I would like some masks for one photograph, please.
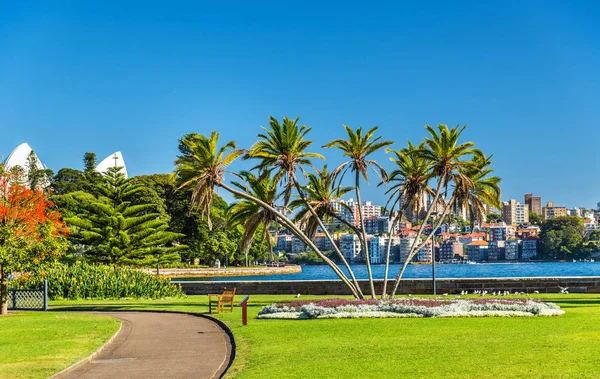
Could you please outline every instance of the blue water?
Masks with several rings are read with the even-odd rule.
[[[436,264],[436,278],[483,278],[506,277],[545,277],[568,276],[600,276],[600,262],[538,262],[534,263],[502,263],[494,264],[490,263],[478,264]],[[204,278],[195,278],[175,279],[179,281],[201,280],[220,281],[271,280],[283,280],[287,281],[298,280],[312,280],[339,279],[331,268],[325,265],[303,266],[302,273],[294,274],[283,274],[252,276],[239,276]],[[431,278],[431,265],[413,265],[408,266],[403,276],[405,278]],[[368,279],[367,272],[365,265],[350,265],[358,279]],[[373,265],[373,274],[375,279],[383,279],[384,265]],[[402,265],[390,265],[388,278],[395,278]]]

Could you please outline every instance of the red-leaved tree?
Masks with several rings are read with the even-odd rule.
[[[11,175],[0,168],[0,316],[8,313],[8,277],[11,272],[23,272],[59,257],[66,250],[68,245],[66,237],[68,230],[65,224],[61,221],[61,215],[47,198],[42,190],[31,190],[13,181]]]

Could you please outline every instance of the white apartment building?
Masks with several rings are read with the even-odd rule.
[[[517,260],[518,258],[519,246],[519,240],[508,240],[506,241],[505,242],[505,260]]]
[[[415,241],[415,237],[413,236],[403,236],[405,237],[399,238],[398,250],[399,254],[399,261],[401,262],[405,262]]]
[[[415,261],[420,262],[432,262],[433,250],[434,245],[430,240],[424,247],[420,249],[415,257]]]
[[[508,225],[504,222],[490,227],[490,241],[498,241],[512,239],[515,237],[515,230],[512,225]]]
[[[373,205],[371,201],[365,201],[364,205],[362,207],[362,211],[363,217],[364,219],[369,218],[376,218],[381,216],[381,207],[376,205]]]
[[[510,225],[516,225],[529,223],[529,206],[526,204],[521,204],[515,200],[511,200],[503,203],[502,212],[502,220]]]
[[[306,244],[296,236],[292,236],[292,241],[291,252],[294,253],[298,253],[307,251]]]
[[[390,238],[386,236],[379,236],[375,237],[371,237],[369,244],[369,252],[371,263],[377,264],[380,263],[385,263],[387,252],[388,245]],[[400,238],[396,236],[391,238],[390,260],[392,260],[395,249],[397,245],[398,246]]]
[[[360,241],[358,236],[354,234],[342,234],[340,237],[340,249],[342,253],[347,260],[351,262],[355,261],[361,251]]]

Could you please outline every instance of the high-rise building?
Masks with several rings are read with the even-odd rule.
[[[543,220],[546,220],[554,218],[566,216],[568,215],[568,211],[566,207],[562,206],[555,206],[553,202],[548,202],[546,207],[543,207],[542,212],[542,216]]]
[[[510,225],[516,225],[529,223],[529,207],[525,204],[521,204],[515,200],[511,200],[504,203],[502,209],[502,220],[506,223]]]
[[[528,193],[530,194],[525,194],[524,198],[524,202],[527,206],[528,204],[529,211],[530,211],[536,214],[541,215],[542,213],[542,201],[541,197],[536,197],[532,195],[534,194]]]

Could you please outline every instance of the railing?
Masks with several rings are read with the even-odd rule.
[[[41,310],[48,311],[48,283],[45,277],[43,288],[39,289],[9,289],[8,310]]]

